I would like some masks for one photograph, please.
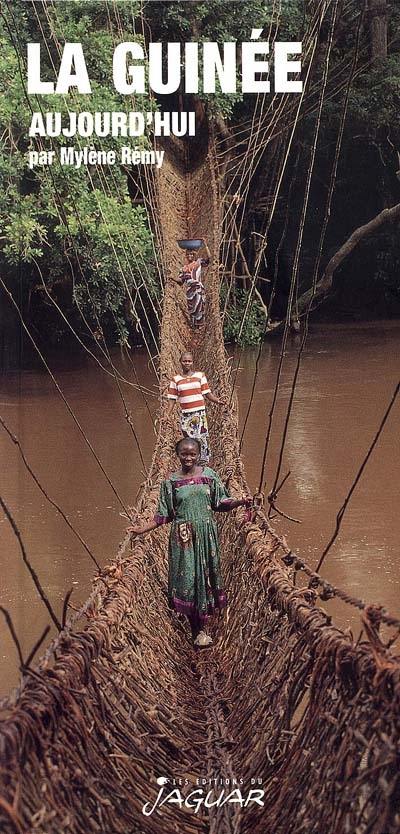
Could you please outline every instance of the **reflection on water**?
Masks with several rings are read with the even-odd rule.
[[[302,520],[300,525],[275,518],[276,529],[287,535],[293,548],[314,566],[335,527],[335,518],[379,424],[398,378],[400,347],[400,326],[380,324],[369,327],[314,327],[304,352],[285,449],[281,476],[292,473],[279,494],[278,504],[284,512]],[[123,506],[130,506],[145,475],[114,379],[95,365],[81,361],[74,368],[55,367],[55,375],[121,499],[117,499],[46,373],[37,370],[3,376],[0,394],[0,413],[21,443],[29,463],[51,498],[61,506],[99,561],[105,564],[114,554],[124,531]],[[399,614],[397,557],[400,526],[398,507],[398,430],[399,408],[396,404],[343,520],[341,532],[326,560],[324,574],[328,580],[369,601],[380,601]],[[77,605],[87,597],[94,566],[78,540],[46,501],[27,472],[16,448],[2,429],[0,433],[0,492],[16,521],[31,560],[59,617],[66,592],[73,587],[72,602]],[[49,620],[23,564],[15,536],[2,513],[0,520],[2,579],[1,603],[11,612],[25,656]],[[244,460],[251,489],[258,489],[261,459],[281,347],[275,342],[263,346],[253,404],[243,442]],[[267,459],[266,486],[269,491],[274,481],[282,432],[299,345],[294,341],[287,349]],[[146,463],[150,460],[155,439],[147,406],[138,390],[124,385],[124,392]],[[3,625],[0,658],[0,692],[6,692],[16,681],[16,652]],[[242,421],[246,412],[254,374],[256,351],[242,353],[237,381]],[[144,354],[134,353],[136,371],[143,386],[155,388]],[[352,612],[342,605],[328,603],[342,625],[353,624]],[[133,378],[130,362],[117,361],[126,378]],[[156,411],[156,398],[148,398],[150,411]]]
[[[336,514],[341,506],[376,432],[399,377],[400,327],[393,325],[385,327],[380,323],[371,327],[317,329],[311,334],[303,357],[283,460],[282,475],[290,470],[291,474],[279,494],[278,507],[291,516],[302,520],[300,526],[281,519],[274,519],[277,529],[288,535],[291,546],[314,566],[334,531]],[[394,612],[399,612],[399,572],[397,560],[400,523],[397,509],[399,474],[398,431],[400,403],[396,403],[374,452],[357,487],[344,517],[339,536],[326,558],[323,573],[331,583],[343,586],[370,602],[381,601]],[[258,395],[245,436],[243,449],[252,488],[258,486],[259,466],[251,466],[248,461],[260,459],[274,385],[280,345],[271,345],[266,349],[256,389]],[[287,350],[276,411],[271,447],[267,460],[266,479],[268,492],[274,481],[281,435],[296,361],[297,344],[293,343]],[[242,409],[248,398],[254,360],[248,352],[243,363],[240,397]],[[342,624],[352,623],[351,611],[338,610]]]
[[[66,397],[121,499],[116,497],[47,374],[40,371],[6,375],[2,380],[0,396],[0,414],[20,442],[29,463],[48,495],[61,507],[100,563],[106,563],[114,555],[126,525],[123,506],[132,505],[144,475],[136,444],[125,416],[125,410],[112,376],[108,376],[97,366],[83,362],[72,369],[55,368],[55,375]],[[94,567],[83,547],[56,511],[49,505],[28,474],[17,449],[2,429],[0,435],[0,454],[2,462],[0,477],[0,493],[15,518],[29,556],[59,617],[65,595],[72,586],[74,590],[71,602],[78,606],[87,596]],[[1,602],[12,615],[25,657],[49,620],[48,615],[36,594],[9,524],[0,514],[0,529],[2,572]],[[129,386],[124,386],[124,396],[133,417],[145,460],[150,461],[154,442],[154,434],[148,410],[141,394]],[[15,680],[15,650],[3,625],[0,658],[0,691],[6,691]],[[135,354],[135,364],[142,384],[154,389],[154,381],[143,355]],[[130,364],[119,362],[121,369],[128,378],[134,378]],[[157,399],[148,398],[150,409],[155,412]]]

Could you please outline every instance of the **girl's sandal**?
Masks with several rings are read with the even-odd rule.
[[[200,631],[194,641],[194,646],[199,647],[207,647],[211,645],[213,641],[212,642],[212,638],[203,631]]]

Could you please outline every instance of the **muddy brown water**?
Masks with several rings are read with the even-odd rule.
[[[313,326],[304,354],[283,459],[282,475],[292,472],[279,494],[278,506],[286,513],[301,520],[301,525],[276,518],[275,527],[286,536],[292,547],[314,567],[335,526],[335,518],[376,431],[399,377],[400,323],[378,323],[360,326]],[[118,499],[98,466],[46,372],[39,370],[4,375],[1,381],[0,413],[18,439],[34,472],[52,499],[61,506],[101,564],[107,563],[115,553],[125,527],[122,505],[132,505],[143,477],[143,467],[113,377],[104,373],[97,365],[82,359],[52,365],[58,381],[119,495]],[[370,602],[380,601],[395,614],[400,614],[399,589],[400,584],[399,555],[400,525],[399,502],[399,403],[396,404],[345,514],[339,536],[326,560],[323,572],[329,581]],[[94,567],[77,539],[38,490],[9,437],[0,429],[0,493],[16,520],[29,556],[59,617],[66,592],[72,587],[74,606],[86,599]],[[1,604],[10,611],[25,657],[49,620],[21,558],[20,548],[3,512],[0,516],[1,566]],[[278,341],[264,345],[257,375],[254,400],[243,441],[243,457],[251,490],[258,489],[262,453],[281,347]],[[266,483],[269,490],[273,482],[299,342],[292,340],[286,351],[266,467]],[[156,412],[157,397],[149,397],[147,405],[139,391],[125,385],[124,391],[146,463],[150,463],[155,437],[149,412]],[[240,360],[237,380],[241,425],[246,412],[255,370],[256,350],[234,353],[233,366]],[[18,681],[16,652],[2,619],[0,655],[0,694],[6,693]],[[359,617],[350,607],[336,601],[326,606],[338,624],[359,634]],[[157,391],[144,352],[132,354],[140,383]],[[120,370],[128,379],[134,379],[131,362],[114,356]]]

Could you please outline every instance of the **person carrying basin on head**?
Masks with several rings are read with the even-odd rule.
[[[170,402],[169,413],[171,413],[175,402],[179,402],[180,408],[180,423],[183,436],[198,439],[201,447],[201,463],[208,463],[210,456],[208,426],[207,421],[205,400],[222,405],[224,401],[212,394],[205,374],[201,371],[194,371],[193,356],[190,352],[184,352],[180,358],[182,373],[174,376],[169,385],[167,397]]]
[[[191,326],[195,328],[199,327],[203,321],[205,310],[205,288],[202,282],[202,267],[210,264],[210,252],[205,240],[199,239],[178,240],[178,244],[185,250],[186,257],[184,265],[182,270],[177,277],[170,276],[172,280],[177,283],[185,286],[186,292],[188,311]],[[203,258],[198,256],[198,250],[203,244],[207,257]]]
[[[200,444],[198,439],[181,438],[176,445],[176,452],[181,466],[161,483],[158,508],[154,519],[143,524],[136,523],[128,528],[128,532],[135,535],[143,534],[170,522],[169,553],[168,595],[170,608],[189,617],[195,647],[206,647],[212,644],[212,639],[205,631],[206,621],[215,611],[224,608],[227,602],[220,571],[220,555],[217,528],[212,511],[229,511],[241,506],[251,507],[253,499],[247,495],[240,499],[232,499],[216,472],[207,466],[200,466]]]

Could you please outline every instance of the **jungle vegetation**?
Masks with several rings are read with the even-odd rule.
[[[103,4],[88,2],[3,4],[0,17],[0,127],[2,138],[0,157],[0,189],[1,366],[12,367],[21,361],[22,330],[17,306],[32,335],[42,347],[73,347],[77,335],[84,342],[106,337],[108,344],[144,344],[154,349],[163,286],[151,217],[142,198],[136,172],[127,167],[28,167],[27,152],[33,145],[28,133],[32,110],[132,110],[132,101],[116,93],[111,85],[113,48],[122,40],[233,40],[246,41],[253,26],[263,27],[279,40],[300,40],[313,14],[314,0],[282,0],[278,19],[273,4],[255,0],[250,3],[198,2]],[[318,278],[333,264],[329,287],[325,281],[316,316],[354,319],[400,315],[400,240],[397,215],[381,214],[400,203],[400,10],[395,0],[367,0],[360,23],[360,3],[330,0],[327,15],[319,29],[317,47],[310,69],[310,82],[277,193],[273,173],[287,147],[296,106],[294,102],[276,122],[273,135],[259,148],[246,199],[239,211],[239,233],[226,253],[221,301],[230,300],[224,322],[226,339],[252,345],[261,339],[268,322],[285,318],[297,244],[301,230],[295,312],[299,317],[312,282],[319,236],[330,198],[329,217],[320,258]],[[241,199],[236,164],[248,148],[254,96],[199,95],[197,106],[216,134],[222,160],[221,173],[229,200]],[[43,77],[53,78],[63,42],[81,42],[93,84],[90,99],[72,92],[66,96],[28,96],[26,85],[26,42],[43,42]],[[153,97],[135,96],[134,110],[149,111],[164,105]],[[319,98],[328,48],[330,64],[322,110],[318,117]],[[105,137],[95,143],[103,149],[114,149],[127,140]],[[333,191],[329,197],[337,138],[342,133]],[[44,148],[65,144],[64,136],[41,140]],[[88,142],[80,137],[67,140],[78,149]],[[345,245],[356,231],[362,229],[355,247]],[[149,147],[150,135],[134,141],[143,148]],[[303,208],[312,163],[307,212]],[[260,242],[266,235],[268,244],[259,258]],[[243,326],[249,291],[253,297]],[[4,287],[14,296],[13,306]],[[342,115],[347,91],[346,114]]]

